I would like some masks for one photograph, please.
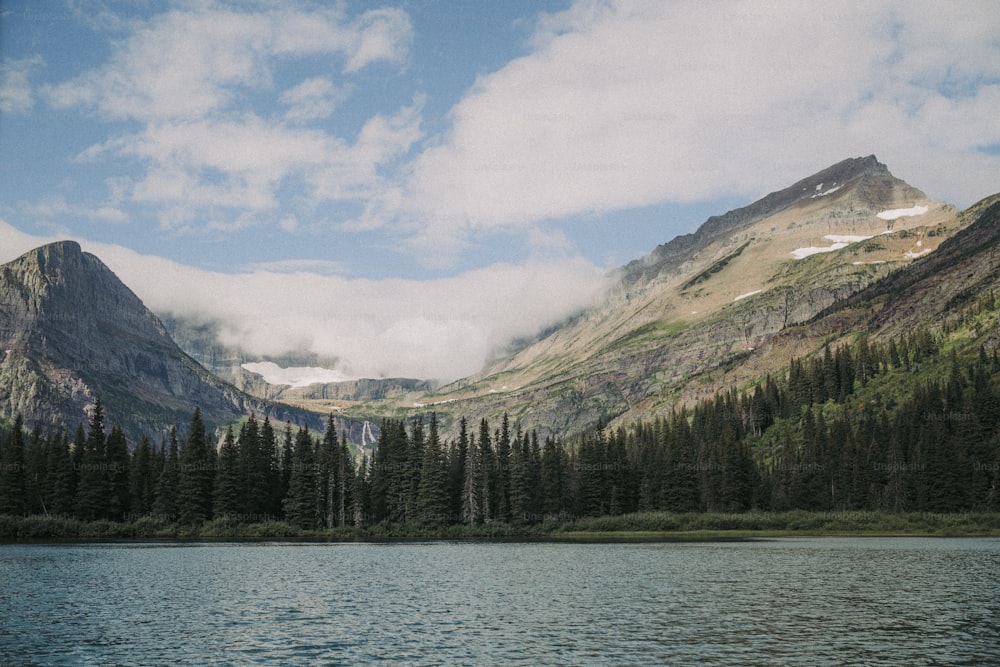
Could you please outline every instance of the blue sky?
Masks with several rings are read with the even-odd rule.
[[[612,1],[491,2],[415,0],[375,3],[4,1],[0,5],[0,261],[53,238],[75,238],[106,261],[155,310],[221,321],[226,339],[263,355],[304,347],[338,359],[342,371],[355,375],[415,375],[448,379],[474,371],[497,345],[534,332],[592,301],[604,286],[603,274],[702,222],[847,157],[875,154],[897,175],[936,198],[963,206],[1000,189],[1000,15],[993,2],[815,3]]]

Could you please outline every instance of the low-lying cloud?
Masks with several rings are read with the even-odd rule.
[[[218,322],[220,341],[258,355],[275,356],[291,352],[309,352],[338,359],[337,370],[354,377],[407,377],[451,381],[479,371],[492,353],[515,339],[531,336],[595,303],[607,288],[607,272],[580,258],[532,260],[520,265],[496,264],[447,278],[428,280],[385,280],[351,279],[327,273],[258,269],[235,275],[208,271],[114,245],[79,240],[84,249],[98,256],[156,313],[183,316],[202,323]],[[30,249],[53,240],[27,235],[0,221],[0,261],[7,262]]]

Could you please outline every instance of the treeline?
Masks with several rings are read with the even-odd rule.
[[[737,512],[765,510],[936,512],[997,511],[1000,474],[1000,359],[983,349],[970,361],[941,353],[946,338],[921,330],[884,344],[857,343],[832,349],[811,360],[793,359],[784,378],[768,378],[746,392],[728,391],[664,418],[612,430],[600,426],[569,442],[524,431],[502,416],[495,428],[485,418],[472,427],[462,418],[456,439],[443,443],[436,415],[409,421],[384,419],[375,452],[355,456],[330,419],[323,434],[285,424],[281,433],[252,417],[235,432],[230,428],[216,449],[197,410],[183,438],[174,431],[157,446],[144,437],[132,450],[117,427],[105,436],[103,409],[98,401],[87,431],[79,427],[72,441],[64,434],[25,433],[19,420],[0,437],[0,514],[65,516],[83,520],[133,520],[142,517],[190,525],[220,518],[235,523],[281,521],[306,529],[392,524],[420,526],[538,523],[547,520],[646,512]]]

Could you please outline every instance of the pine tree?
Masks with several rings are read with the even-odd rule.
[[[147,436],[143,435],[133,452],[130,468],[130,497],[131,501],[130,514],[135,517],[147,515],[153,511],[158,474],[156,467],[156,455]]]
[[[130,457],[127,443],[124,433],[119,426],[114,426],[106,442],[106,465],[109,495],[107,503],[107,517],[114,521],[123,521],[130,511],[130,472],[129,467]]]
[[[528,468],[531,464],[529,439],[519,429],[512,442],[510,458],[510,500],[512,520],[517,523],[529,523],[531,519],[531,508],[532,490],[529,485]]]
[[[340,446],[332,413],[328,418],[327,427],[320,445],[318,456],[318,465],[319,473],[318,482],[320,490],[318,511],[326,528],[333,528],[338,525],[342,514],[340,509],[341,503],[341,490],[345,482],[342,478],[343,468],[340,458]]]
[[[405,471],[402,479],[404,496],[403,505],[403,522],[416,520],[419,514],[418,503],[418,497],[422,467],[423,454],[426,443],[423,418],[419,416],[413,423],[409,437],[405,440],[406,444],[405,450]]]
[[[466,419],[463,417],[460,423],[460,443],[466,442],[465,448],[467,452],[463,477],[461,515],[461,521],[469,526],[483,522],[483,517],[481,499],[481,489],[482,477],[480,469],[480,454],[473,439],[468,436]]]
[[[46,492],[47,474],[45,446],[40,427],[36,424],[32,430],[26,445],[24,455],[24,490],[23,495],[26,514],[49,514],[44,499]]]
[[[25,484],[25,465],[24,461],[25,451],[22,416],[18,413],[11,431],[4,440],[0,449],[0,514],[21,515],[25,512],[24,496]]]
[[[436,413],[431,414],[428,439],[424,444],[417,504],[419,522],[425,525],[438,525],[450,522],[449,513],[448,472],[447,463],[439,436]]]
[[[200,408],[196,408],[193,415],[187,440],[182,447],[180,455],[180,473],[178,483],[178,506],[181,522],[185,524],[199,524],[210,519],[212,515],[214,472],[214,455],[206,434]]]
[[[241,474],[240,455],[231,425],[229,426],[219,452],[214,483],[213,506],[213,513],[215,517],[225,519],[231,522],[243,521],[241,517],[245,508],[243,489],[243,478]]]
[[[291,525],[310,530],[319,527],[318,501],[318,474],[315,449],[313,439],[306,426],[299,429],[294,442],[292,464],[290,473],[288,492],[284,502],[284,509],[286,520]]]
[[[178,495],[179,491],[180,466],[178,438],[176,428],[172,426],[169,436],[169,445],[161,449],[161,454],[164,458],[163,465],[158,479],[156,497],[153,507],[153,512],[163,521],[177,521],[179,517]]]
[[[509,522],[511,518],[511,504],[510,500],[511,490],[510,470],[511,454],[511,439],[509,419],[507,412],[503,414],[500,430],[495,434],[496,450],[496,514],[498,521]]]
[[[480,475],[479,486],[480,495],[479,500],[481,517],[483,522],[490,523],[494,520],[495,476],[495,457],[490,434],[490,429],[487,419],[483,418],[480,423],[477,457],[478,471]]]
[[[79,477],[76,501],[76,515],[78,519],[91,521],[106,518],[110,492],[105,449],[106,445],[103,408],[100,399],[97,399],[91,418],[89,432],[83,445],[78,464]]]
[[[259,506],[255,504],[255,508],[259,507],[266,516],[279,517],[283,516],[282,502],[287,492],[287,478],[284,471],[286,463],[291,463],[284,458],[284,450],[279,448],[273,428],[267,416],[260,426],[259,440],[262,483],[260,492],[264,499]],[[248,491],[253,493],[253,488]]]
[[[546,438],[545,444],[541,451],[541,469],[540,473],[541,503],[542,512],[547,518],[559,516],[562,512],[564,505],[566,466],[565,453],[561,444],[550,438]]]
[[[49,476],[52,481],[50,488],[50,495],[47,500],[49,511],[56,516],[67,517],[71,515],[75,504],[76,482],[76,472],[73,463],[66,434],[60,433],[53,437],[48,454],[48,462]]]

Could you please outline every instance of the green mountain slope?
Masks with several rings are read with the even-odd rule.
[[[815,349],[818,342],[803,326],[818,314],[903,269],[935,255],[937,246],[970,223],[970,217],[943,203],[928,200],[923,193],[895,177],[873,156],[843,161],[741,209],[708,219],[695,233],[679,237],[621,269],[617,284],[603,303],[498,360],[481,373],[419,398],[419,407],[377,402],[363,407],[367,410],[440,411],[446,424],[449,416],[490,417],[504,411],[525,428],[537,428],[546,434],[572,435],[602,420],[613,425],[665,415],[680,405],[688,405],[736,382],[743,383],[782,367],[790,357]],[[788,341],[779,351],[772,342],[778,336]]]

